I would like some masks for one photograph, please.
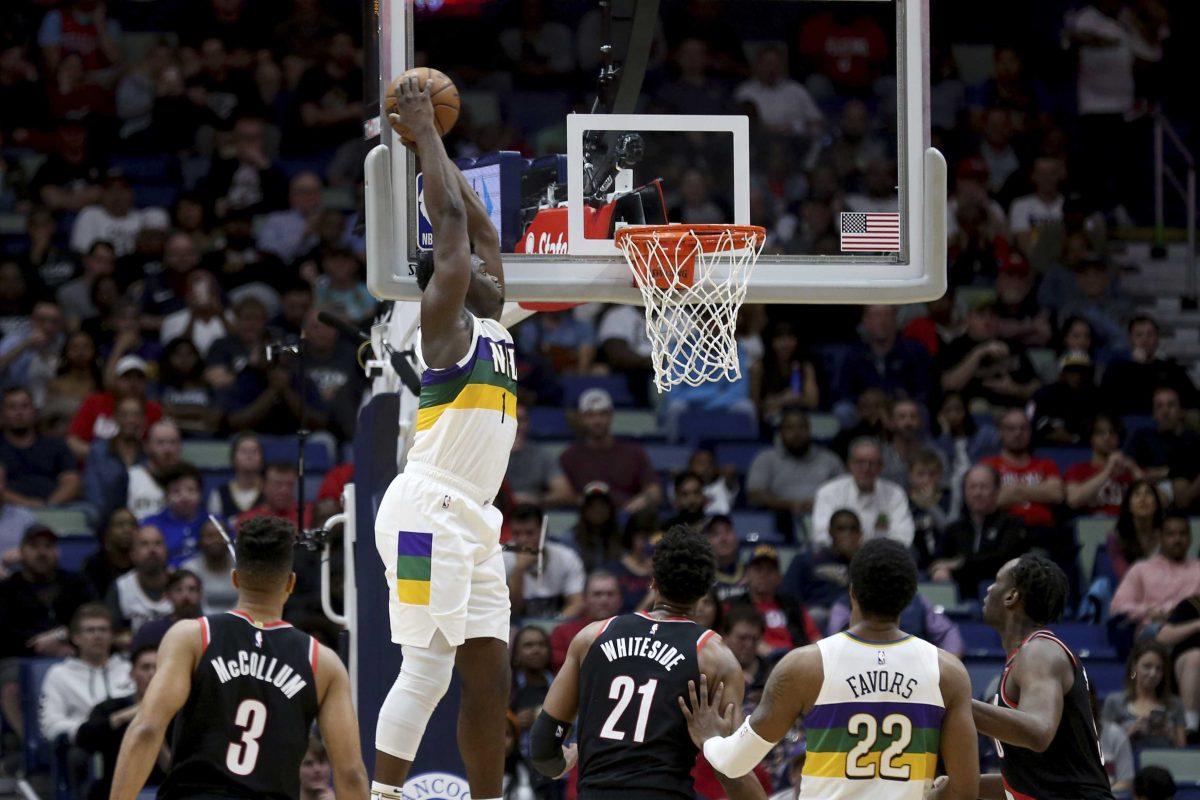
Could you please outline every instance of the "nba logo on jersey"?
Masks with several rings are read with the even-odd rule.
[[[262,648],[263,639],[262,632],[257,630],[255,638],[255,644],[257,648]]]
[[[658,629],[659,625],[656,623],[651,626],[649,633],[650,636],[654,636]]]
[[[881,649],[877,651],[877,663],[880,665],[886,665],[886,655],[885,651]]]

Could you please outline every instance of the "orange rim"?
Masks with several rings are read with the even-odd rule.
[[[675,225],[651,225],[629,226],[616,231],[614,241],[618,247],[622,247],[624,241],[628,240],[630,244],[641,249],[654,242],[669,246],[676,244],[685,237],[690,235],[698,241],[703,252],[712,252],[725,235],[732,236],[735,242],[753,238],[753,246],[758,246],[766,239],[765,227],[750,225],[712,224],[677,224]]]

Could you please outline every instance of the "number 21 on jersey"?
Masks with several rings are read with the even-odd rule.
[[[651,679],[638,687],[632,677],[622,675],[614,678],[610,686],[608,694],[609,698],[617,702],[606,719],[600,733],[600,737],[616,741],[626,741],[626,733],[616,727],[628,708],[635,694],[641,695],[638,707],[637,717],[631,740],[636,743],[644,742],[649,713],[653,703],[653,699],[658,683],[657,679]]]

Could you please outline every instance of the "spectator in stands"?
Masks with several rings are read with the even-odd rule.
[[[967,286],[985,288],[994,284],[999,266],[1007,261],[1011,251],[1005,234],[1003,213],[998,204],[994,206],[995,216],[988,214],[993,207],[989,199],[972,197],[958,204],[954,214],[948,246],[948,253],[950,258],[949,277],[951,285],[958,287]]]
[[[135,355],[121,356],[113,368],[113,378],[110,391],[98,391],[87,398],[72,421],[67,443],[71,450],[79,460],[86,460],[92,441],[99,439],[109,439],[118,431],[114,416],[118,400],[131,396],[142,402],[146,422],[152,426],[162,417],[162,408],[156,401],[147,399],[146,391],[148,366],[145,360]]]
[[[356,347],[339,334],[337,330],[321,322],[317,317],[318,312],[314,309],[306,320],[304,335],[307,347],[305,354],[307,373],[312,379],[329,411],[331,431],[342,440],[349,440],[353,438],[366,381],[363,370],[358,363]],[[333,310],[335,316],[344,317],[339,311]]]
[[[253,430],[261,434],[293,435],[300,426],[302,415],[306,426],[309,430],[323,430],[328,424],[327,409],[316,386],[307,375],[302,383],[294,357],[284,354],[273,363],[252,363],[238,373],[225,402],[228,426],[235,431]]]
[[[550,637],[550,647],[551,651],[550,670],[556,673],[561,668],[572,640],[586,626],[597,621],[609,619],[621,611],[622,595],[617,577],[611,573],[601,569],[590,572],[585,583],[583,609],[579,616],[561,622],[552,631]]]
[[[501,30],[497,39],[507,69],[513,73],[518,85],[524,88],[546,90],[563,88],[575,65],[575,51],[571,29],[561,22],[548,18],[549,4],[541,0],[526,0],[518,4],[519,13],[514,25]],[[521,728],[527,731],[528,725]]]
[[[902,395],[923,403],[928,399],[931,389],[930,362],[927,352],[920,345],[899,337],[897,307],[888,305],[875,305],[864,307],[861,323],[863,343],[857,347],[845,366],[843,389],[850,398],[856,397],[866,388],[879,388],[890,394]]]
[[[1024,411],[1014,408],[1006,411],[1000,418],[1001,451],[999,455],[984,458],[981,463],[992,468],[999,476],[1001,485],[998,502],[1001,509],[1021,519],[1035,544],[1046,547],[1052,554],[1061,556],[1067,548],[1057,530],[1057,515],[1065,498],[1063,482],[1056,464],[1052,461],[1034,456],[1030,448],[1032,432],[1030,423]]]
[[[514,617],[552,617],[568,619],[582,612],[585,571],[582,561],[570,548],[548,539],[539,551],[539,541],[542,528],[543,511],[537,506],[526,504],[517,506],[509,516],[511,540],[520,550],[504,552],[504,560]]]
[[[830,545],[829,524],[833,511],[844,508],[852,509],[867,524],[867,538],[888,537],[909,546],[914,538],[914,525],[904,490],[897,485],[880,477],[883,467],[883,452],[878,440],[862,438],[852,443],[849,450],[849,475],[831,480],[818,489],[814,503],[810,544],[816,547],[826,547]]]
[[[589,570],[599,564],[620,557],[621,537],[617,511],[607,485],[599,481],[594,481],[583,488],[578,520],[573,532],[574,546],[585,566]]]
[[[1096,390],[1092,360],[1085,351],[1072,351],[1064,354],[1059,361],[1059,380],[1039,389],[1031,399],[1034,434],[1039,446],[1080,446],[1087,440],[1089,423],[1098,413],[1103,400]]]
[[[1041,307],[1037,302],[1035,288],[1036,281],[1029,263],[1024,256],[1014,252],[999,266],[996,282],[997,304],[997,335],[1004,340],[1013,340],[1029,347],[1043,347],[1050,343],[1053,333],[1050,310]]]
[[[287,200],[287,181],[282,172],[272,164],[267,151],[267,125],[263,119],[255,116],[243,116],[234,121],[232,135],[232,158],[215,159],[204,183],[204,194],[217,219],[224,219],[229,212],[245,212],[256,216],[285,208]]]
[[[233,474],[231,480],[214,488],[210,493],[207,504],[208,512],[223,517],[233,517],[263,504],[264,468],[264,459],[262,445],[257,435],[250,433],[241,433],[233,438],[230,453],[230,464]]]
[[[843,106],[836,135],[831,142],[824,147],[820,155],[821,161],[833,167],[842,185],[853,191],[861,190],[863,183],[863,174],[868,164],[886,159],[886,146],[872,130],[872,116],[869,106],[861,100],[851,99]]]
[[[583,439],[573,444],[562,453],[560,462],[568,479],[576,491],[581,491],[589,482],[602,481],[608,486],[616,503],[625,511],[631,513],[647,508],[657,508],[662,501],[662,491],[654,469],[641,445],[635,442],[614,439],[611,432],[613,413],[613,401],[608,392],[599,388],[591,388],[580,395],[578,406],[583,426]]]
[[[940,453],[932,448],[933,442],[928,433],[923,405],[913,400],[902,398],[893,404],[886,422],[886,438],[883,446],[884,458],[884,477],[901,486],[907,486],[908,475],[914,461],[923,451],[930,450],[940,459]]]
[[[769,657],[781,655],[794,648],[815,642],[823,636],[800,599],[779,593],[782,580],[778,551],[770,545],[758,545],[746,566],[747,593],[731,602],[731,615],[740,607],[751,606],[763,616],[764,628],[759,648],[761,654]]]
[[[1105,699],[1102,714],[1103,718],[1122,727],[1135,748],[1158,747],[1184,747],[1186,737],[1186,727],[1183,705],[1170,689],[1170,655],[1167,647],[1152,639],[1146,639],[1135,644],[1129,656],[1123,691],[1111,694]]]
[[[1010,178],[1021,171],[1021,162],[1013,145],[1014,132],[1009,110],[1002,108],[992,108],[985,111],[982,123],[982,134],[979,149],[980,156],[987,166],[989,175],[988,188],[991,194],[1005,200],[1011,200],[1013,193],[1010,189]]]
[[[141,281],[140,301],[142,305],[141,326],[146,330],[159,330],[165,317],[185,308],[189,276],[200,267],[200,251],[193,237],[180,231],[170,235],[164,244],[161,271],[149,274]]]
[[[588,374],[591,370],[596,354],[595,330],[590,321],[574,314],[570,309],[548,313],[539,313],[525,325],[518,327],[516,335],[518,348],[526,357],[539,356],[558,374]]]
[[[718,469],[715,455],[710,449],[698,448],[689,457],[687,471],[694,473],[699,477],[703,485],[704,505],[703,510],[706,515],[730,512],[741,490],[735,466],[728,464]]]
[[[652,373],[651,346],[646,334],[644,313],[632,306],[618,305],[608,309],[600,319],[596,339],[599,344],[599,353],[602,359],[613,371],[626,376],[630,392],[638,406],[649,405],[648,388]]]
[[[88,129],[82,122],[75,120],[65,120],[60,122],[55,134],[52,152],[35,174],[29,187],[34,199],[53,212],[63,211],[76,213],[85,207],[100,201],[102,193],[99,185],[103,172],[103,163],[89,147]]]
[[[708,538],[716,561],[716,590],[721,603],[727,603],[745,594],[747,590],[746,584],[745,567],[739,557],[739,548],[740,542],[732,519],[724,515],[715,515],[706,522],[703,531]]]
[[[961,482],[970,466],[983,458],[998,453],[1000,447],[999,436],[989,417],[978,418],[968,412],[964,396],[958,392],[946,392],[942,396],[936,415],[937,423],[934,444],[942,453],[947,469],[946,474],[952,494],[951,507],[957,509],[961,504]]]
[[[1188,555],[1191,539],[1189,518],[1178,512],[1171,511],[1164,514],[1160,548],[1159,552],[1131,565],[1114,593],[1111,603],[1111,614],[1119,619],[1114,621],[1118,626],[1122,623],[1134,626],[1138,632],[1154,632],[1181,601],[1200,593],[1200,560]]]
[[[1177,787],[1172,775],[1167,769],[1157,766],[1145,766],[1138,771],[1133,780],[1133,800],[1175,800]]]
[[[114,582],[106,595],[105,602],[123,634],[118,640],[126,644],[142,625],[149,621],[170,615],[173,609],[165,593],[169,577],[167,565],[167,551],[162,532],[150,525],[142,525],[134,535],[130,558],[133,568]]]
[[[12,387],[19,386],[29,390],[34,404],[39,409],[44,407],[47,399],[47,386],[57,373],[62,363],[61,355],[66,338],[63,315],[55,304],[48,300],[34,302],[27,323],[17,330],[5,335],[0,344],[0,371],[5,386]]]
[[[743,709],[756,707],[761,699],[772,665],[762,654],[761,646],[765,630],[765,623],[761,613],[751,605],[739,605],[731,610],[726,617],[723,638],[742,668],[745,681],[745,691],[743,699]]]
[[[166,477],[181,464],[182,442],[180,431],[173,421],[165,419],[152,425],[147,435],[145,449],[145,459],[128,469],[127,492],[123,504],[142,520],[163,510],[166,503]]]
[[[671,501],[674,514],[663,523],[664,528],[681,525],[698,531],[705,519],[705,510],[704,481],[697,475],[690,472],[684,472],[677,475],[674,480],[674,491]]]
[[[617,578],[622,596],[620,613],[631,613],[644,605],[649,599],[650,582],[653,570],[652,565],[653,540],[659,531],[655,512],[649,511],[630,516],[621,535],[622,551],[619,558],[601,566]]]
[[[206,270],[198,269],[188,274],[185,282],[184,307],[165,316],[161,324],[160,339],[168,344],[177,338],[183,338],[191,342],[203,357],[216,341],[228,335],[231,323],[224,309],[219,286],[214,275]]]
[[[87,396],[100,389],[103,383],[97,356],[98,352],[93,336],[85,330],[78,330],[66,336],[58,362],[56,373],[45,385],[44,401],[41,407],[46,419],[62,420],[62,427],[66,427],[82,405]]]
[[[824,129],[824,117],[809,93],[802,85],[788,77],[786,48],[774,43],[767,43],[762,45],[755,56],[752,77],[736,88],[734,95],[735,102],[750,105],[754,110],[757,120],[765,131],[782,136],[795,136],[815,140]]]
[[[1097,344],[1109,348],[1119,348],[1124,343],[1123,323],[1130,309],[1129,299],[1119,291],[1118,268],[1101,254],[1087,253],[1072,270],[1065,299],[1057,306],[1060,319],[1072,316],[1082,317],[1091,324]]]
[[[1156,635],[1157,641],[1170,648],[1174,667],[1174,675],[1184,709],[1188,740],[1193,744],[1200,727],[1200,595],[1195,595],[1180,602],[1172,611],[1166,622]]]
[[[320,212],[322,184],[320,177],[311,172],[300,172],[293,177],[289,185],[289,209],[282,211],[277,211],[267,214],[258,234],[258,247],[277,256],[289,265],[316,243],[316,236],[312,229],[312,224]]]
[[[236,605],[237,591],[232,582],[233,559],[228,545],[213,521],[206,520],[200,529],[197,553],[183,562],[180,571],[189,571],[197,576],[201,585],[201,606],[204,614],[215,614],[230,610]]]
[[[139,209],[134,206],[133,190],[128,180],[119,174],[109,174],[101,184],[102,191],[99,203],[82,209],[73,224],[70,241],[71,249],[79,254],[88,253],[95,242],[104,241],[111,244],[117,257],[128,255],[134,251],[134,245],[138,232],[144,228],[168,228],[169,217],[162,209],[154,208]]]
[[[237,516],[235,522],[236,527],[257,516],[276,516],[297,524],[298,481],[299,477],[296,465],[290,462],[278,461],[266,465],[262,492],[263,503]],[[303,525],[306,529],[312,525],[314,504],[310,501],[305,504]]]
[[[327,41],[325,55],[304,73],[294,92],[301,125],[296,125],[292,132],[296,138],[294,143],[303,149],[320,151],[335,147],[361,134],[363,82],[362,70],[357,63],[358,53],[349,32],[338,30]]]
[[[238,374],[249,366],[261,367],[265,363],[268,310],[261,300],[253,296],[247,296],[238,300],[233,307],[233,322],[227,335],[215,341],[209,349],[204,377],[218,391],[229,390],[234,384]]]
[[[821,391],[816,367],[812,356],[802,348],[791,323],[787,321],[777,321],[772,327],[763,361],[762,375],[758,385],[758,399],[760,418],[765,425],[776,427],[781,425],[783,412],[792,406],[812,410],[820,407]]]
[[[1089,683],[1088,688],[1092,717],[1098,731],[1102,760],[1110,782],[1110,788],[1114,792],[1127,792],[1131,789],[1134,775],[1134,754],[1129,738],[1121,727],[1102,718],[1097,698],[1095,686]]]
[[[300,775],[300,791],[299,800],[336,800],[331,786],[332,772],[326,749],[322,741],[315,735],[310,737],[308,750],[301,762]]]
[[[0,580],[8,577],[12,568],[20,565],[20,544],[26,531],[37,522],[36,517],[27,509],[7,503],[4,497],[7,486],[7,470],[0,462]]]
[[[709,45],[703,38],[689,37],[682,40],[675,46],[673,54],[674,77],[666,81],[654,93],[655,102],[669,113],[688,114],[724,114],[730,111],[728,90],[710,74]]]
[[[157,646],[144,645],[133,650],[130,659],[130,678],[134,687],[134,694],[105,699],[94,707],[76,733],[76,745],[85,751],[100,755],[103,765],[87,796],[91,800],[106,800],[109,795],[121,743],[129,726],[137,712],[157,668]],[[156,787],[162,783],[170,763],[168,751],[164,746],[153,766],[146,782],[147,787]]]
[[[8,478],[4,494],[5,502],[29,508],[42,508],[70,503],[80,495],[81,480],[75,460],[63,439],[43,436],[39,433],[37,416],[32,397],[27,389],[13,386],[3,393],[2,410],[3,435],[0,439],[0,462],[4,467]]]
[[[1159,552],[1164,516],[1164,506],[1158,491],[1150,481],[1142,478],[1133,481],[1125,492],[1117,517],[1115,529],[1107,538],[1106,547],[1114,577],[1118,582],[1123,579],[1130,565]]]
[[[51,10],[42,20],[37,37],[43,60],[49,72],[53,73],[65,57],[75,55],[82,59],[84,69],[92,74],[118,65],[121,60],[120,40],[121,26],[117,21],[109,18],[104,0],[73,0],[62,8]]]
[[[785,518],[779,528],[790,533],[795,531],[797,522],[811,513],[817,490],[824,484],[843,474],[844,470],[841,460],[826,448],[813,444],[811,436],[811,424],[807,413],[797,405],[783,409],[774,446],[759,453],[751,463],[746,482],[748,503],[752,506],[774,511]]]
[[[137,630],[130,645],[130,650],[134,651],[150,646],[157,648],[170,627],[178,621],[199,617],[202,613],[203,591],[200,579],[196,574],[185,568],[178,568],[171,573],[166,583],[166,597],[172,608],[170,615],[148,621]]]
[[[1119,418],[1107,413],[1100,413],[1092,418],[1089,437],[1092,453],[1090,460],[1072,465],[1065,473],[1066,501],[1068,507],[1079,512],[1095,515],[1100,514],[1117,517],[1124,503],[1125,493],[1134,480],[1142,478],[1142,471],[1134,461],[1119,449],[1125,434]]]
[[[1014,200],[1009,211],[1009,227],[1019,249],[1028,256],[1032,256],[1043,229],[1061,223],[1063,219],[1064,196],[1061,191],[1061,186],[1066,176],[1066,170],[1062,161],[1056,157],[1042,156],[1034,160],[1030,175],[1030,179],[1034,189],[1033,193],[1021,196]]]
[[[928,641],[938,647],[961,658],[965,651],[965,644],[958,626],[953,622],[941,608],[933,605],[918,593],[901,614],[899,624],[903,630]],[[849,627],[851,614],[849,595],[845,594],[831,607],[826,630],[827,635],[832,635]]]
[[[1200,436],[1186,426],[1183,407],[1177,390],[1168,386],[1160,386],[1153,391],[1153,410],[1154,428],[1139,428],[1131,437],[1128,447],[1129,454],[1143,470],[1147,478],[1156,482],[1169,477],[1178,477],[1182,479],[1179,488],[1185,496],[1178,499],[1184,505],[1190,504],[1192,498],[1188,494],[1192,468],[1190,454],[1200,449]],[[1131,375],[1128,380],[1137,379]],[[1104,397],[1111,397],[1105,391]]]
[[[906,339],[922,345],[932,358],[936,359],[940,352],[941,348],[961,334],[963,329],[960,306],[954,287],[950,286],[940,298],[925,304],[925,315],[912,319],[904,326],[902,334]]]
[[[757,430],[758,424],[756,407],[750,395],[751,389],[750,371],[747,367],[738,378],[721,377],[708,380],[697,386],[686,384],[676,386],[670,393],[670,397],[660,400],[659,407],[663,428],[669,441],[676,441],[686,437],[691,420],[688,415],[693,412],[718,412],[743,419],[743,429]],[[748,356],[744,347],[740,343],[737,347],[739,363],[748,364]]]
[[[863,531],[857,514],[847,508],[840,508],[832,514],[829,527],[831,544],[826,548],[821,548],[809,556],[793,558],[781,585],[784,592],[798,598],[804,603],[823,628],[832,604],[847,591],[849,583],[849,563],[861,546],[863,539]]]
[[[1101,386],[1103,395],[1115,413],[1122,415],[1135,414],[1140,415],[1155,414],[1155,397],[1160,387],[1169,387],[1175,390],[1184,408],[1195,408],[1198,400],[1195,386],[1182,366],[1160,354],[1160,330],[1157,322],[1151,317],[1138,314],[1129,320],[1128,333],[1131,350],[1128,359],[1117,360],[1108,366]]]
[[[143,458],[143,439],[146,433],[145,416],[142,401],[128,396],[116,404],[115,415],[117,431],[111,439],[93,441],[83,475],[83,493],[91,513],[98,520],[106,520],[117,509],[125,506],[129,495],[129,473]]]
[[[204,379],[204,361],[192,340],[182,337],[169,342],[163,352],[159,380],[159,399],[165,414],[190,434],[198,436],[211,436],[217,432],[222,411],[214,403],[212,390]]]
[[[132,568],[131,554],[133,539],[138,527],[136,517],[127,508],[116,508],[107,518],[100,536],[100,549],[85,559],[82,568],[82,575],[90,584],[95,596],[104,598],[115,580]]]
[[[315,299],[318,305],[339,308],[344,316],[359,324],[369,322],[375,315],[379,303],[367,290],[362,273],[363,265],[358,255],[348,247],[336,246],[324,249],[321,259],[321,273],[314,282]]]
[[[942,390],[961,392],[967,400],[982,398],[993,405],[1004,406],[1023,405],[1040,386],[1035,372],[1023,348],[1015,342],[1006,342],[998,338],[998,321],[993,301],[984,300],[976,303],[966,314],[966,332],[939,351],[939,368]]]
[[[39,205],[29,211],[26,220],[27,251],[24,256],[23,267],[47,292],[55,292],[76,276],[76,266],[73,255],[59,246],[55,218],[50,209]],[[0,54],[0,75],[3,75],[3,54]],[[3,80],[0,76],[0,92],[3,92]]]
[[[946,529],[927,573],[933,581],[957,582],[960,596],[965,599],[978,597],[980,583],[993,577],[1002,565],[1024,553],[1028,546],[1026,530],[1021,520],[1002,509],[1000,504],[1001,478],[993,468],[982,464],[971,468],[964,478],[964,509],[962,515]]]
[[[207,519],[207,514],[202,505],[202,476],[198,469],[185,462],[180,462],[160,477],[165,491],[165,506],[161,511],[140,520],[140,524],[154,526],[162,533],[167,547],[169,563],[173,566],[179,565],[196,551],[201,528]]]
[[[940,454],[935,450],[926,448],[919,451],[913,459],[908,469],[906,482],[910,512],[914,521],[914,534],[913,547],[919,569],[925,570],[935,557],[944,531],[949,523],[951,511],[951,494],[944,490],[944,468]]]
[[[530,427],[528,407],[520,403],[516,413],[518,428],[505,479],[518,502],[535,504],[550,507],[570,505],[575,501],[575,494],[560,465],[540,444],[530,441],[528,437]]]

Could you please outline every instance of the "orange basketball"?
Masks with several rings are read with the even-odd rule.
[[[447,76],[438,70],[426,67],[419,67],[407,71],[399,76],[390,84],[385,103],[385,113],[390,114],[395,113],[397,108],[397,92],[400,82],[411,76],[417,76],[419,88],[423,89],[430,83],[431,101],[434,109],[435,127],[439,134],[443,136],[451,130],[457,121],[460,111],[460,97],[457,88]],[[410,133],[404,126],[392,124],[394,129],[406,145],[412,146],[413,142]]]

